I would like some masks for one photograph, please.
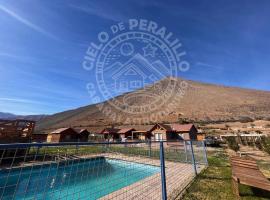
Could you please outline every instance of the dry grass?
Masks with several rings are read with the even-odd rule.
[[[183,199],[186,200],[218,200],[216,199],[225,200],[229,200],[236,199],[233,194],[231,182],[231,169],[228,158],[224,151],[218,151],[209,155],[209,168],[199,175],[191,186],[187,191]],[[240,190],[241,199],[246,200],[263,200],[270,199],[270,194],[264,191],[241,185]]]
[[[269,180],[270,178],[270,162],[268,161],[261,160],[256,162],[258,163],[260,169]]]

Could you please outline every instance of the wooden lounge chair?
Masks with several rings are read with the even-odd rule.
[[[238,157],[231,157],[232,175],[232,182],[233,190],[235,194],[238,198],[240,197],[239,190],[239,184],[247,185],[253,187],[265,190],[270,192],[270,182],[263,174],[259,169],[257,163],[256,165],[256,161],[249,159],[245,159]]]

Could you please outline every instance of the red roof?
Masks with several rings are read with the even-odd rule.
[[[70,129],[75,132],[75,130],[71,128],[61,128],[57,129],[51,132],[53,134],[59,134],[65,131]]]
[[[60,128],[51,132],[53,134],[60,134],[64,132],[65,131],[69,130],[73,131],[78,134],[80,134],[85,131],[89,132],[88,131],[87,129],[80,129],[72,128],[68,127],[70,128]]]
[[[163,128],[167,131],[185,132],[189,132],[192,128],[195,125],[191,124],[157,124],[149,131],[152,131],[155,126],[158,125]]]
[[[80,134],[84,132],[88,133],[90,132],[86,129],[76,129],[78,128],[74,129],[76,132]]]
[[[171,127],[173,131],[184,132],[189,132],[192,128],[194,125],[192,124],[172,124]]]
[[[122,134],[126,133],[130,131],[135,131],[135,129],[133,128],[124,128],[120,129],[117,133]]]

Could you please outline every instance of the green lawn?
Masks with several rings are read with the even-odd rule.
[[[148,157],[151,156],[151,158],[155,159],[159,159],[160,153],[159,149],[157,148],[151,148],[151,150],[147,147],[135,147],[137,146],[131,147],[126,147],[123,145],[100,145],[98,146],[82,146],[78,148],[75,146],[53,147],[46,147],[38,149],[39,148],[34,147],[29,150],[29,154],[35,156],[37,153],[41,158],[45,155],[55,156],[58,155],[78,155],[76,156],[102,153],[120,153],[126,155],[132,155]],[[186,154],[185,154],[184,150],[176,149],[172,148],[170,149],[165,149],[164,151],[165,159],[168,160],[183,162],[187,159],[191,161],[191,156],[189,153],[186,159]],[[196,155],[196,160],[198,161],[202,161],[203,159],[203,155],[201,152],[197,152]]]
[[[234,195],[232,190],[231,179],[231,169],[227,155],[225,154],[223,150],[218,151],[220,152],[211,153],[208,158],[209,160],[209,167],[197,177],[185,194],[183,200],[196,200],[198,199],[203,200],[227,200],[236,199]],[[241,199],[246,200],[259,200],[259,199],[263,200],[270,199],[270,194],[264,191],[241,185],[240,190]]]
[[[270,162],[268,161],[264,161],[262,160],[257,162],[260,168],[264,174],[269,180],[270,178]]]

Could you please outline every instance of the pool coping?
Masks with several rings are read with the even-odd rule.
[[[145,178],[132,184],[122,188],[100,198],[101,200],[114,199],[127,199],[131,200],[136,199],[161,199],[162,194],[161,193],[161,181],[160,172],[151,176]],[[183,163],[170,161],[165,161],[166,172],[167,186],[167,191],[169,199],[174,199],[174,197],[178,196],[182,193],[184,188],[185,188],[191,183],[195,176],[192,165],[187,163]],[[108,155],[108,159],[115,159],[127,161],[132,162],[136,159],[137,163],[149,165],[150,162],[156,162],[153,166],[160,166],[160,160],[145,158],[147,157],[131,156],[127,156],[122,154],[117,155],[113,154],[114,155]],[[198,174],[204,169],[204,165],[198,165]],[[179,171],[177,175],[181,176],[181,180],[174,175],[175,170]],[[155,185],[154,189],[147,189],[150,185]]]

